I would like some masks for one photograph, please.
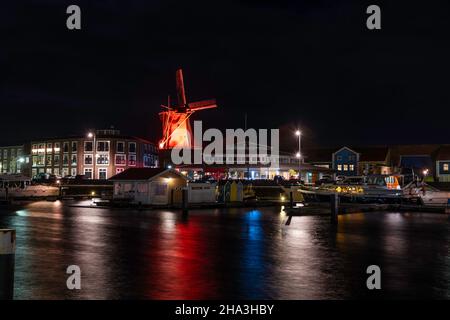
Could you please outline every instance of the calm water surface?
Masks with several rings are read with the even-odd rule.
[[[210,210],[192,210],[186,219],[177,211],[140,211],[73,207],[57,202],[34,202],[20,209],[0,208],[0,227],[16,228],[17,232],[15,299],[273,299],[426,298],[450,298],[450,225],[448,216],[428,213],[371,213],[340,216],[337,229],[331,226],[327,217],[294,217],[290,226],[285,226],[286,216],[280,208]],[[375,292],[366,289],[366,267],[372,264],[379,265],[382,271],[382,290]],[[66,288],[66,267],[73,264],[79,265],[82,272],[82,290],[72,292]]]

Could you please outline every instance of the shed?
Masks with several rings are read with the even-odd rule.
[[[110,178],[114,185],[113,200],[126,200],[136,204],[153,205],[165,205],[177,203],[181,203],[182,199],[182,189],[187,186],[188,178],[175,170],[163,168],[131,168]]]

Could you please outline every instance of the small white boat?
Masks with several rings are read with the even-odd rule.
[[[405,198],[410,199],[418,199],[420,203],[426,206],[436,206],[445,207],[450,206],[450,192],[442,191],[423,182],[413,181],[403,188],[403,193]]]
[[[0,199],[3,199],[7,197],[11,199],[30,198],[40,198],[57,197],[59,194],[59,189],[58,187],[43,185],[33,185],[29,178],[19,174],[0,174]]]

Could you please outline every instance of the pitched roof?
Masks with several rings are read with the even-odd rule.
[[[130,168],[114,176],[109,179],[114,181],[119,180],[148,180],[164,172],[165,171],[169,171],[172,169],[160,168]]]
[[[373,161],[382,162],[386,160],[389,151],[389,147],[365,147],[359,148],[359,147],[354,149],[360,154],[360,161],[366,161],[370,162]]]
[[[391,159],[392,163],[400,164],[400,160],[406,156],[428,156],[434,158],[440,146],[435,144],[428,145],[422,144],[417,145],[397,145],[391,147]]]
[[[346,147],[329,149],[316,149],[306,150],[302,152],[305,158],[305,161],[310,163],[327,162],[332,162],[332,155],[338,151],[342,150],[344,148],[351,150],[360,154],[360,161],[385,161],[387,157],[389,151],[389,147],[383,147],[375,146],[373,147]]]
[[[438,152],[436,158],[436,160],[450,160],[450,145],[444,145],[446,146],[441,146],[441,147]]]

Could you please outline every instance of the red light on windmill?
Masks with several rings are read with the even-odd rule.
[[[214,99],[201,101],[199,102],[187,103],[185,92],[183,74],[180,68],[176,73],[176,80],[178,104],[179,105],[171,107],[169,98],[167,106],[161,105],[165,110],[159,113],[162,122],[163,136],[159,143],[159,149],[168,149],[178,147],[190,148],[192,145],[191,136],[192,138],[192,132],[189,120],[190,116],[195,112],[201,110],[218,107]]]

